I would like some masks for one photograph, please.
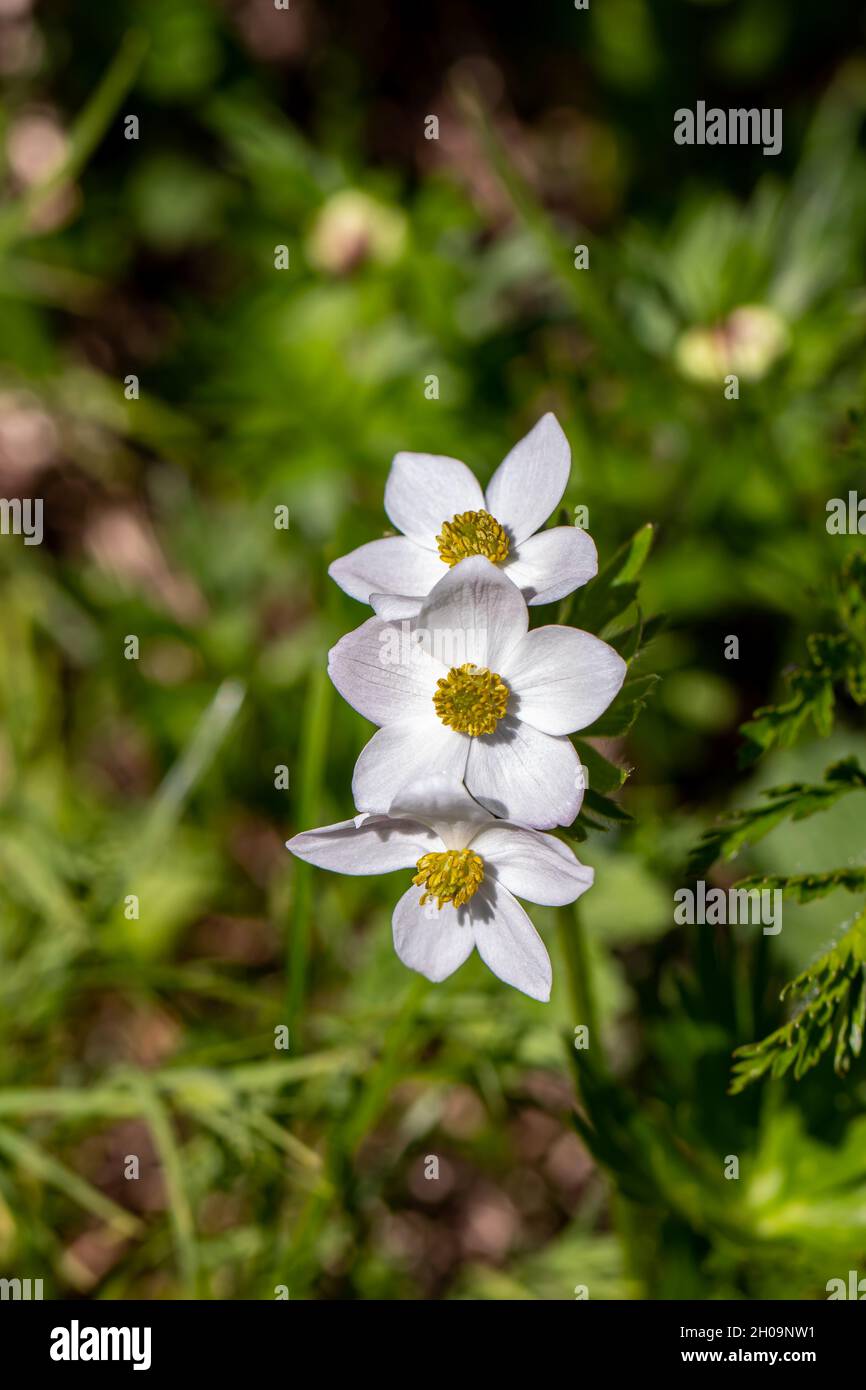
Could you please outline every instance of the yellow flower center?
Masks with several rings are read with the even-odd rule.
[[[502,563],[509,557],[509,538],[499,522],[484,509],[455,515],[451,521],[444,522],[437,540],[440,557],[450,567],[470,556],[483,555],[494,563]]]
[[[475,894],[484,879],[484,867],[482,857],[469,849],[426,853],[417,862],[417,872],[412,881],[416,885],[425,888],[419,900],[422,907],[430,897],[435,899],[440,910],[445,903],[450,903],[459,908]]]
[[[483,667],[477,667],[470,662],[449,670],[446,677],[438,679],[433,701],[437,715],[443,723],[459,732],[474,736],[494,733],[499,721],[506,713],[510,690],[499,675]]]

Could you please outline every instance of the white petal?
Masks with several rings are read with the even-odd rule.
[[[394,817],[411,819],[431,827],[441,839],[447,849],[464,849],[482,826],[493,823],[493,816],[469,795],[463,783],[438,774],[405,785],[392,802],[389,814]]]
[[[381,724],[428,714],[435,720],[436,716],[432,701],[437,679],[444,675],[446,669],[435,664],[427,651],[412,640],[409,621],[389,623],[374,617],[343,637],[329,653],[328,674],[339,692],[356,710],[374,723]]]
[[[484,859],[486,878],[490,870],[495,880],[517,896],[539,904],[555,906],[571,903],[593,884],[594,870],[581,864],[569,847],[553,836],[504,822],[496,822],[481,830],[472,841],[472,849]]]
[[[413,885],[401,898],[394,909],[392,924],[394,943],[397,954],[404,964],[435,982],[443,981],[462,965],[474,948],[474,932],[467,912],[447,904],[440,911],[431,899],[422,908],[420,904],[422,889]]]
[[[445,521],[450,521],[457,513],[484,508],[484,496],[477,479],[464,463],[446,456],[400,452],[394,458],[385,489],[385,510],[392,523],[406,535],[428,549],[438,553],[436,539]]]
[[[545,1002],[549,1000],[552,980],[551,964],[545,946],[525,911],[503,886],[485,882],[468,904],[476,946],[483,960],[500,979],[535,999]]]
[[[621,688],[627,670],[626,663],[613,648],[593,635],[570,627],[551,625],[530,631],[511,653],[500,673],[515,697],[511,709],[523,721],[549,734],[562,735],[589,726],[608,706]]]
[[[438,582],[425,601],[413,625],[427,633],[426,646],[447,668],[469,662],[498,671],[499,665],[528,630],[528,611],[518,588],[484,556],[474,556],[459,562]]]
[[[521,590],[529,606],[551,602],[562,598],[592,579],[598,571],[597,548],[588,533],[577,526],[562,526],[539,532],[521,543],[502,569]]]
[[[440,839],[426,824],[407,818],[390,818],[386,816],[366,816],[360,825],[354,819],[298,834],[287,843],[287,848],[299,858],[319,867],[351,875],[380,874],[415,865],[422,855],[440,847]]]
[[[472,738],[464,779],[468,791],[496,815],[540,829],[571,824],[579,810],[583,793],[581,765],[575,749],[568,739],[553,737],[506,715],[493,735]]]
[[[530,432],[513,447],[494,474],[486,490],[487,509],[510,533],[517,546],[541,527],[560,502],[568,481],[570,466],[570,449],[566,437],[554,415],[548,412],[537,423]]]
[[[425,596],[447,569],[439,557],[403,536],[394,536],[372,541],[337,559],[330,565],[328,573],[347,594],[363,602],[369,602],[372,593]]]
[[[368,600],[377,616],[387,621],[401,620],[415,617],[419,612],[428,591],[421,596],[406,597],[393,594],[371,593]],[[443,571],[447,568],[443,565]]]
[[[431,717],[404,721],[389,725],[377,731],[362,750],[355,767],[352,786],[354,801],[359,809],[385,814],[400,790],[409,783],[437,772],[458,781],[463,780],[470,739],[447,727],[438,720],[431,707]]]

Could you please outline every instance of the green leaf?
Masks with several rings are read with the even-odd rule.
[[[749,1085],[767,1076],[778,1078],[791,1070],[798,1080],[818,1063],[835,1041],[833,1068],[839,1076],[845,1075],[862,1050],[864,1022],[866,1018],[866,915],[866,911],[859,916],[837,944],[786,986],[781,995],[795,999],[800,1006],[788,1022],[765,1038],[737,1049],[730,1088],[732,1095],[741,1092]]]
[[[789,698],[778,704],[761,707],[741,729],[745,742],[739,757],[740,766],[749,766],[770,749],[790,747],[810,720],[820,737],[826,737],[832,731],[836,700],[835,686],[844,686],[856,704],[866,704],[866,564],[861,556],[853,555],[846,563],[833,585],[833,598],[842,632],[811,634],[807,640],[808,664],[794,669],[786,676]]]
[[[620,805],[607,797],[588,789],[585,793],[580,812],[570,826],[561,827],[561,833],[577,843],[585,842],[591,831],[606,832],[616,825],[623,825],[632,821],[633,817]]]
[[[704,832],[689,858],[688,873],[698,878],[719,858],[732,858],[743,846],[758,841],[786,819],[801,820],[829,807],[848,792],[866,789],[866,774],[855,758],[849,758],[831,766],[826,772],[824,782],[817,784],[792,783],[764,791],[765,802],[746,810],[736,811],[718,825]]]
[[[599,634],[634,603],[638,590],[637,579],[649,553],[654,535],[653,524],[647,523],[619,549],[593,580],[563,601],[558,614],[558,623],[571,623],[586,630]]]
[[[667,618],[662,614],[643,621],[639,606],[637,621],[629,627],[614,633],[608,632],[605,637],[606,641],[617,650],[626,662],[630,664],[650,643],[663,628]]]
[[[652,523],[646,523],[634,535],[615,555],[603,573],[615,568],[616,576],[612,582],[620,584],[636,580],[650,552],[654,538],[654,527]]]
[[[631,821],[633,817],[626,810],[613,800],[591,789],[586,789],[582,810],[588,809],[596,816],[600,816],[608,820],[622,823]]]
[[[587,786],[605,795],[617,790],[624,784],[631,772],[630,768],[617,765],[610,761],[591,745],[581,738],[575,740],[575,745],[587,775]]]
[[[589,818],[584,818],[582,811],[572,824],[566,827],[560,827],[557,833],[578,844],[584,844],[592,830],[601,831],[608,829],[605,825],[596,822]]]
[[[582,736],[593,737],[617,737],[623,735],[632,727],[645,705],[660,677],[654,674],[638,676],[626,682],[613,703],[591,726],[581,732]]]
[[[737,882],[735,888],[766,890],[777,890],[803,904],[827,895],[841,887],[850,892],[866,892],[866,868],[843,868],[822,872],[807,873],[793,876],[777,875],[753,875]]]
[[[781,705],[762,707],[755,711],[755,717],[741,726],[741,732],[746,741],[740,753],[739,761],[740,767],[747,767],[772,748],[786,748],[794,743],[806,723],[811,719],[819,735],[823,737],[831,733],[835,704],[834,675],[827,669],[805,671],[797,670],[787,677],[791,698]]]

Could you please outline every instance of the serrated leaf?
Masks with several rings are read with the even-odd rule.
[[[866,912],[862,912],[836,945],[785,986],[781,996],[797,1000],[797,1009],[789,1021],[762,1040],[735,1049],[730,1093],[737,1094],[754,1082],[768,1075],[777,1079],[793,1066],[794,1078],[799,1079],[819,1062],[835,1040],[834,1069],[838,1075],[845,1075],[862,1050],[864,1019],[866,1015]]]
[[[827,768],[824,782],[817,784],[792,783],[769,789],[763,793],[765,801],[755,807],[735,812],[717,825],[705,831],[689,857],[688,874],[699,878],[718,859],[732,857],[744,846],[762,838],[785,819],[802,820],[828,807],[850,791],[866,789],[866,775],[855,758],[848,758]]]
[[[652,523],[647,523],[619,549],[593,580],[563,601],[559,612],[558,623],[570,623],[599,634],[634,602],[638,591],[637,578],[650,551],[654,535]]]
[[[592,789],[587,789],[584,796],[584,801],[582,809],[587,808],[595,815],[611,821],[622,823],[631,821],[634,817],[621,806],[610,798]]]
[[[575,739],[575,745],[587,774],[587,786],[605,795],[617,790],[624,784],[630,774],[630,769],[613,763],[605,757],[596,749],[582,739]]]
[[[807,873],[793,876],[777,875],[753,875],[738,881],[734,886],[750,891],[754,889],[772,891],[776,890],[802,904],[827,895],[838,888],[853,892],[866,892],[866,868],[843,868],[824,872]]]
[[[569,826],[559,828],[558,833],[577,844],[584,844],[588,838],[591,829],[604,830],[608,827],[582,821],[580,813],[573,823]]]
[[[846,687],[852,699],[859,705],[866,705],[866,661],[861,664],[849,667],[846,673]]]
[[[597,737],[617,737],[626,733],[633,725],[648,699],[660,677],[653,674],[633,678],[625,683],[612,705],[589,727],[581,732],[582,736]]]
[[[638,607],[638,619],[634,624],[615,633],[607,633],[604,639],[619,652],[628,665],[647,647],[663,628],[666,621],[665,615],[658,615],[648,620],[644,621]]]
[[[842,631],[811,634],[806,640],[808,663],[795,668],[786,675],[788,697],[780,702],[759,708],[741,730],[745,741],[739,757],[740,766],[749,766],[770,749],[790,747],[810,720],[821,738],[832,732],[835,710],[835,686],[843,684],[857,704],[866,704],[866,567],[861,556],[851,556],[834,582],[833,593]]]

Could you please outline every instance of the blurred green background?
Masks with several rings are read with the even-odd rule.
[[[673,926],[673,898],[690,844],[720,810],[866,746],[851,705],[830,740],[805,742],[747,776],[736,771],[737,725],[781,690],[781,673],[824,622],[829,578],[859,539],[827,536],[825,503],[863,484],[866,341],[866,30],[858,3],[795,7],[782,0],[614,0],[507,7],[448,0],[431,8],[261,0],[0,0],[0,495],[44,498],[44,544],[0,537],[0,1275],[45,1278],[46,1296],[120,1298],[574,1298],[824,1298],[827,1279],[866,1269],[864,1067],[840,1081],[826,1063],[805,1079],[727,1096],[731,1049],[777,1026],[779,985],[827,945],[839,921],[834,903],[787,909],[782,935]],[[621,799],[635,820],[579,847],[598,879],[581,904],[582,947],[610,1073],[608,1162],[600,1168],[574,1132],[573,1003],[552,909],[532,910],[554,958],[554,998],[543,1007],[500,985],[476,958],[437,988],[408,973],[393,954],[389,922],[399,878],[351,879],[309,871],[282,848],[291,833],[349,816],[351,767],[370,729],[327,685],[326,649],[368,614],[326,578],[330,559],[383,533],[382,487],[397,449],[454,454],[485,478],[545,409],[555,410],[574,448],[566,508],[584,505],[602,560],[647,520],[657,527],[641,602],[669,619],[646,659],[664,678],[628,739],[605,750],[633,771]],[[768,839],[743,867],[788,872],[865,859],[857,801]],[[783,108],[784,150],[674,145],[673,110],[696,103]],[[617,1144],[627,1130],[646,1163],[646,1183],[628,1175]]]

